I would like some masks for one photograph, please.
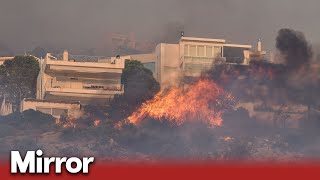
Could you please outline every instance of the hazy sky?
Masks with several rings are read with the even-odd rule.
[[[7,45],[10,49],[20,52],[25,49],[29,50],[36,46],[45,44],[54,46],[73,47],[82,47],[86,48],[95,47],[102,42],[107,32],[133,32],[142,40],[153,40],[162,36],[165,32],[168,23],[178,22],[184,25],[186,36],[221,38],[226,38],[228,42],[250,44],[254,44],[258,37],[262,38],[267,49],[273,49],[277,32],[281,28],[287,27],[302,31],[306,34],[307,38],[314,43],[320,42],[320,25],[319,21],[320,15],[320,0],[314,0],[201,0],[0,0],[0,43]]]

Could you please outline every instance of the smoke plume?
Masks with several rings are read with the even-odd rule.
[[[313,55],[311,46],[306,39],[303,33],[301,32],[289,29],[282,29],[278,31],[278,36],[276,39],[276,46],[277,48],[280,52],[284,59],[285,63],[289,69],[294,70],[298,69],[302,67],[307,66],[309,65]]]

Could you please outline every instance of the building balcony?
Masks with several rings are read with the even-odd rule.
[[[226,58],[222,57],[212,58],[214,57],[198,57],[188,56],[184,56],[184,63],[193,64],[209,64],[220,63],[224,63],[226,62]]]
[[[91,73],[98,74],[121,74],[123,69],[124,69],[124,62],[121,62],[116,64],[108,63],[88,62],[74,62],[70,61],[54,60],[47,59],[45,62],[45,72],[48,73],[78,73],[93,74]]]
[[[104,95],[111,95],[122,94],[124,91],[123,85],[119,86],[121,87],[112,87],[96,88],[81,88],[83,89],[68,88],[52,87],[46,88],[46,93],[62,93],[72,95],[82,94],[95,95],[103,96]]]

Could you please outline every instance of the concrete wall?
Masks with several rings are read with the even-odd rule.
[[[59,117],[62,115],[66,115],[78,118],[81,114],[80,104],[74,103],[53,102],[46,101],[32,100],[23,100],[21,106],[21,110],[24,111],[32,109],[36,111],[39,111],[48,114],[52,115],[55,117]]]
[[[151,53],[147,54],[143,54],[129,55],[131,60],[137,60],[143,63],[155,62],[156,60],[156,55],[154,53]]]
[[[164,88],[168,86],[176,86],[178,82],[180,70],[179,63],[179,56],[180,52],[179,48],[179,44],[165,44],[161,43],[163,44],[158,45],[156,50],[157,62],[158,62],[157,67],[159,74],[158,76],[160,81],[158,82],[160,83],[162,88]]]

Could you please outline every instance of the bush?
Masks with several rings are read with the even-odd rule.
[[[17,130],[34,130],[47,131],[51,130],[55,128],[55,118],[50,115],[42,113],[38,111],[30,110],[29,110],[22,113],[18,112],[11,114],[7,116],[3,117],[0,123],[3,126],[9,126]]]
[[[160,86],[158,82],[154,78],[152,73],[149,69],[145,68],[141,62],[134,60],[127,60],[125,66],[123,73],[121,78],[125,88],[124,90],[124,94],[122,95],[115,96],[110,105],[110,108],[108,109],[109,117],[115,120],[121,120],[127,117],[133,113],[142,103],[154,97],[155,94],[160,90]]]

